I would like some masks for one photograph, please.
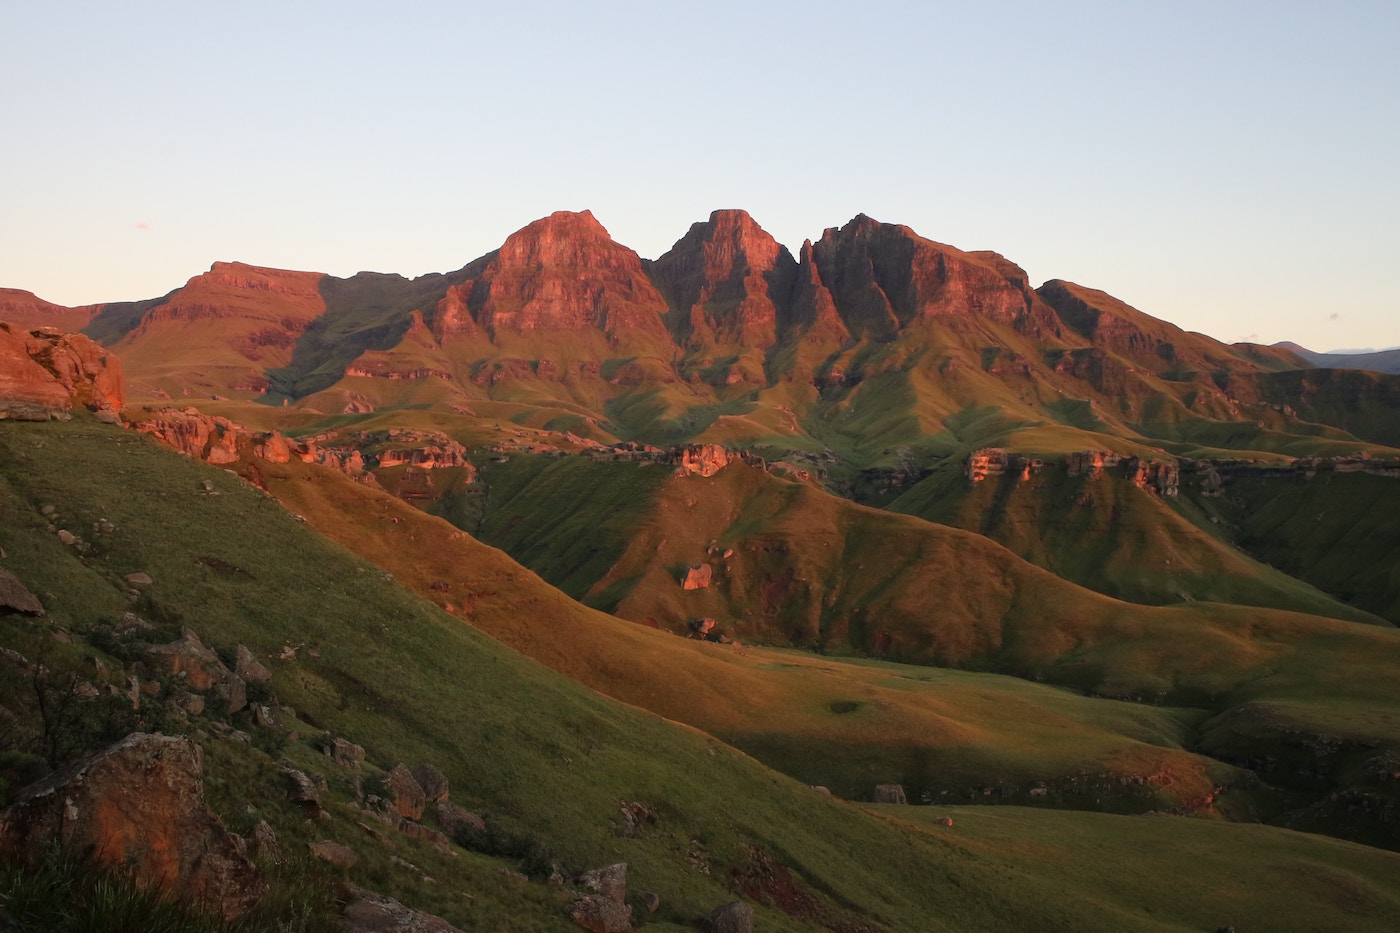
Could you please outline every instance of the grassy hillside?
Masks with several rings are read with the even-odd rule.
[[[871,573],[882,620],[910,639],[924,632],[929,644],[968,646],[964,663],[1074,689],[1078,698],[1018,680],[896,666],[887,671],[821,657],[683,640],[581,610],[499,555],[445,524],[384,495],[296,465],[267,475],[274,491],[318,527],[531,657],[611,695],[707,730],[809,783],[826,782],[857,795],[881,774],[896,774],[916,792],[959,800],[958,795],[1125,810],[1161,806],[1200,808],[1198,789],[1211,783],[1222,811],[1352,834],[1359,828],[1337,814],[1303,812],[1334,795],[1362,794],[1365,812],[1382,812],[1395,793],[1383,778],[1384,763],[1400,746],[1400,720],[1389,684],[1400,663],[1400,631],[1288,612],[1207,603],[1134,607],[1067,584],[973,535],[905,519],[936,537],[857,538],[871,568],[903,567],[890,556],[918,552],[936,568],[914,578],[949,581],[932,610],[924,598],[909,604]],[[705,483],[745,482],[743,471],[732,467],[709,480],[680,477],[682,526],[704,543],[713,538],[696,492]],[[1196,750],[1254,773],[1246,776],[1180,753]],[[1151,710],[1160,705],[1135,731],[1113,710]],[[798,564],[804,579],[827,582],[825,565]],[[667,575],[665,592],[710,599],[708,591],[684,591]],[[1056,737],[1067,736],[1074,751],[1054,751]],[[1383,820],[1366,838],[1392,837]],[[757,511],[745,514],[760,525],[773,519]],[[978,577],[974,560],[992,560]],[[1105,706],[1101,697],[1136,702]],[[1156,748],[1122,744],[1125,736]],[[810,520],[812,508],[790,510]],[[1075,784],[1075,767],[1088,779]],[[815,560],[794,552],[785,559]]]
[[[682,930],[739,890],[756,903],[763,930],[811,929],[816,915],[891,930],[1121,929],[1126,917],[1139,929],[1198,930],[1201,915],[1229,917],[1239,892],[1216,885],[1216,868],[1195,853],[1169,862],[1173,884],[1194,891],[1186,902],[1162,903],[1160,874],[1102,873],[1104,846],[1122,835],[1118,825],[1062,814],[1063,824],[1001,808],[998,825],[1018,841],[998,839],[956,810],[954,827],[917,828],[817,794],[700,734],[605,698],[540,668],[388,581],[380,571],[319,538],[270,500],[225,473],[176,457],[139,438],[102,425],[0,425],[0,541],[6,566],[42,597],[50,616],[44,621],[3,618],[6,645],[37,655],[55,631],[68,631],[81,655],[83,632],[131,607],[166,628],[185,622],[218,647],[247,644],[273,668],[275,695],[299,711],[298,737],[259,735],[251,747],[194,720],[191,732],[206,748],[210,797],[233,828],[246,832],[253,817],[241,808],[251,798],[289,847],[321,836],[340,839],[362,852],[351,877],[470,929],[566,930],[566,892],[500,874],[517,859],[463,851],[450,857],[394,833],[384,843],[365,833],[350,802],[349,774],[317,751],[322,727],[366,745],[372,766],[425,759],[448,772],[455,800],[484,812],[501,833],[578,868],[626,859],[631,889],[661,892],[664,906],[648,927]],[[1399,896],[1395,855],[1267,828],[1200,822],[1180,831],[1234,866],[1232,876],[1242,886],[1284,887],[1260,848],[1344,872],[1357,896],[1339,905],[1335,890],[1288,884],[1289,898],[1259,903],[1256,920],[1273,929],[1300,929],[1325,909],[1334,929],[1369,929]],[[506,582],[527,573],[501,560],[497,599],[478,581],[471,588],[498,618],[515,612],[519,640],[544,646],[563,596],[509,602]],[[330,820],[311,826],[282,799],[274,753],[327,776]],[[619,800],[644,800],[657,815],[635,838],[619,837],[613,824]],[[276,481],[318,497],[325,488],[308,469],[295,464]],[[790,891],[761,880],[790,874],[805,897],[806,913],[793,918]],[[682,646],[701,659],[719,650],[631,627],[651,643]],[[122,575],[140,570],[155,580],[132,600]],[[1062,837],[1054,859],[1029,856],[1049,833]],[[1149,733],[1163,726],[1141,707],[1121,707]],[[71,531],[89,544],[85,553],[61,544],[51,527]],[[387,520],[399,503],[386,499],[384,527],[415,535],[421,529]],[[645,658],[612,652],[618,672],[643,665]],[[388,859],[393,852],[437,879],[433,884]],[[286,642],[301,646],[294,661],[274,657]]]
[[[894,501],[888,508],[984,534],[1024,558],[1066,579],[1119,599],[1155,606],[1187,601],[1209,601],[1285,609],[1362,622],[1380,621],[1367,608],[1343,601],[1240,552],[1226,534],[1188,496],[1164,497],[1136,487],[1115,467],[1097,478],[1069,476],[1063,463],[1051,463],[1024,483],[1018,475],[993,476],[973,486],[958,464],[947,464]],[[1189,491],[1200,484],[1193,475],[1182,479]]]
[[[1226,497],[1197,500],[1197,508],[1214,517],[1231,540],[1256,557],[1349,603],[1400,624],[1400,565],[1395,558],[1400,552],[1400,516],[1396,480],[1380,476],[1322,470],[1310,481],[1295,476],[1239,478],[1230,483]]]

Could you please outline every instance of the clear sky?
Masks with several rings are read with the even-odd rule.
[[[591,209],[617,240],[653,258],[715,208],[742,207],[791,249],[862,212],[964,249],[995,249],[1025,267],[1034,282],[1060,277],[1105,290],[1146,312],[1224,340],[1296,341],[1317,350],[1400,345],[1400,294],[1391,282],[1400,252],[1400,2],[957,2],[543,2],[85,2],[0,0],[6,47],[0,64],[0,282],[65,305],[160,296],[220,259],[346,275],[365,269],[410,275],[452,270],[498,246],[512,231],[551,211]]]

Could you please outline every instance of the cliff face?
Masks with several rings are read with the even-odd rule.
[[[769,348],[776,342],[780,313],[789,301],[798,265],[787,249],[779,244],[743,210],[723,210],[712,213],[708,221],[694,224],[672,249],[648,266],[652,277],[669,303],[677,341],[698,348]]]
[[[954,315],[980,315],[1005,323],[1014,323],[1027,316],[1029,299],[993,265],[971,254],[921,238],[907,227],[881,223],[861,214],[842,228],[829,228],[813,248],[813,259],[823,285],[828,289],[847,329],[854,335],[880,340],[892,338],[904,327],[917,320]]]
[[[664,300],[644,272],[637,253],[613,241],[589,211],[579,213],[559,212],[529,225],[509,237],[481,274],[461,290],[469,296],[467,304],[476,322],[494,337],[502,331],[564,331],[594,328],[616,339],[628,331],[664,336]]]

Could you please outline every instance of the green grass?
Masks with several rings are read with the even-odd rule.
[[[946,464],[890,504],[889,509],[984,534],[1022,557],[1063,578],[1116,598],[1149,605],[1168,605],[1192,600],[1286,609],[1361,622],[1379,621],[1365,606],[1347,603],[1303,581],[1240,553],[1234,545],[1187,496],[1163,497],[1129,483],[1121,467],[1106,469],[1102,478],[1069,477],[1063,462],[1050,461],[1026,482],[1017,475],[992,476],[973,487],[958,464]],[[1182,477],[1190,492],[1192,476]]]
[[[901,827],[820,795],[704,735],[605,698],[530,662],[386,580],[380,571],[319,538],[272,501],[221,471],[186,461],[116,429],[78,422],[66,425],[0,425],[1,524],[7,566],[45,599],[52,625],[75,630],[129,606],[120,576],[140,568],[156,579],[136,609],[170,623],[187,622],[216,647],[244,643],[265,658],[287,641],[317,648],[321,656],[270,662],[281,701],[368,748],[371,768],[429,760],[448,772],[456,800],[547,846],[574,869],[625,859],[634,890],[658,890],[665,903],[655,929],[685,929],[732,895],[727,880],[759,846],[784,862],[814,896],[890,929],[1025,929],[1026,917],[1053,917],[1082,930],[1104,928],[1138,892],[1104,888],[1103,873],[1085,870],[1068,883],[1059,864],[1040,888],[1007,888],[1015,853],[992,850],[973,859],[945,839]],[[496,871],[513,863],[478,854],[442,857],[409,840],[391,836],[393,851],[434,875],[434,885],[389,863],[386,846],[366,836],[350,807],[349,774],[318,755],[313,729],[283,750],[300,765],[326,774],[330,822],[307,827],[275,797],[272,759],[256,748],[206,736],[211,800],[234,828],[243,830],[238,803],[249,790],[289,847],[323,832],[366,853],[350,877],[467,927],[568,930],[558,890],[510,881]],[[609,630],[549,588],[511,586],[529,575],[502,558],[483,564],[458,566],[484,621],[513,619],[514,640],[547,655],[581,655],[584,635],[615,643],[607,658],[591,657],[601,680],[645,668],[652,645],[678,646],[695,660],[689,680],[672,668],[656,685],[674,706],[705,705],[703,686],[721,664],[743,661],[746,680],[759,687],[774,680],[762,668],[769,663],[815,665],[814,683],[830,661],[749,653],[686,642],[643,629]],[[831,689],[810,688],[812,721],[862,715],[832,712],[831,703],[862,702],[861,678],[880,703],[941,693],[951,708],[975,711],[977,693],[988,711],[1023,692],[1021,713],[1040,707],[1112,733],[1134,732],[1140,748],[1168,752],[1191,722],[1164,711],[955,677],[911,680],[889,666],[842,667]],[[271,482],[306,499],[365,503],[363,489],[301,464],[262,467]],[[387,521],[406,506],[381,496],[378,509],[341,517],[342,530],[376,546],[394,550],[430,525]],[[1209,836],[1219,852],[1246,861],[1264,837],[1300,854],[1331,851],[1335,843],[1259,828],[1260,837]],[[620,838],[610,824],[620,800],[647,801],[659,817],[636,838]],[[116,525],[80,556],[58,544],[46,524],[82,531],[101,517]],[[1355,857],[1377,878],[1394,876],[1391,855],[1362,848]],[[763,929],[798,930],[805,925],[759,903]],[[1191,928],[1195,915],[1175,909],[1162,928]],[[700,875],[686,856],[697,848],[708,858],[712,872]],[[733,687],[733,678],[716,678],[712,693]],[[1111,911],[1085,910],[1085,902],[1117,904]],[[736,709],[756,698],[739,694]]]
[[[1312,481],[1294,477],[1236,479],[1229,484],[1226,498],[1202,500],[1201,504],[1222,519],[1234,542],[1264,561],[1351,604],[1400,624],[1400,566],[1394,558],[1400,551],[1400,526],[1394,479],[1371,475],[1323,470]]]

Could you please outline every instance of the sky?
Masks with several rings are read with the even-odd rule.
[[[510,233],[553,211],[591,209],[616,240],[654,259],[715,208],[743,208],[791,250],[862,213],[963,249],[994,249],[1024,267],[1035,284],[1055,277],[1102,289],[1152,315],[1226,341],[1294,341],[1315,350],[1400,346],[1400,295],[1391,282],[1400,243],[1400,2],[1368,2],[916,2],[543,2],[85,2],[0,0],[6,47],[0,66],[0,283],[64,305],[158,297],[222,260],[348,276],[362,269],[413,275],[453,270],[499,246]]]

